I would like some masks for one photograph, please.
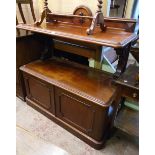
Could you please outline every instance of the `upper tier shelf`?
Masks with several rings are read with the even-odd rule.
[[[71,24],[59,23],[51,23],[45,22],[47,23],[43,23],[39,26],[37,26],[33,24],[19,24],[16,26],[18,29],[22,29],[45,34],[50,35],[53,37],[58,38],[68,39],[71,40],[83,42],[91,44],[99,45],[103,46],[107,46],[115,48],[122,48],[131,42],[136,39],[137,35],[131,32],[128,32],[124,29],[113,27],[108,26],[106,29],[106,31],[101,31],[101,30],[98,26],[95,30],[93,35],[88,35],[87,36],[86,31],[88,27],[83,26],[79,26]]]

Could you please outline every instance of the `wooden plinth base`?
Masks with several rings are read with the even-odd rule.
[[[53,121],[57,124],[64,128],[65,129],[70,132],[74,135],[76,136],[85,142],[92,147],[98,150],[103,148],[103,147],[105,143],[106,138],[105,138],[101,141],[100,142],[93,139],[85,134],[81,132],[75,128],[66,123],[60,119],[56,117],[48,111],[37,104],[31,100],[26,97],[26,101],[28,105],[29,105],[47,117]]]

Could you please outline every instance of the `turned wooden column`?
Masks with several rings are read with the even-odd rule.
[[[39,21],[35,22],[35,25],[40,26],[44,19],[47,19],[47,13],[51,13],[51,12],[48,7],[48,0],[44,0],[44,6],[43,10],[41,14],[41,17]]]
[[[101,29],[101,31],[105,31],[106,29],[106,27],[104,23],[104,17],[102,11],[102,7],[103,1],[102,0],[98,0],[98,6],[97,4],[98,8],[98,11],[97,9],[96,13],[93,18],[91,25],[87,30],[87,34],[90,35],[92,35],[96,26],[99,24]]]

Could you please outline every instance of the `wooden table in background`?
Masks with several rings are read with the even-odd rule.
[[[139,100],[139,67],[138,67],[134,65],[130,65],[127,69],[118,80],[115,81],[115,83],[118,88],[118,98],[123,97],[129,98],[130,99],[134,101],[138,104]],[[116,117],[115,124],[114,122],[115,127],[131,135],[138,137],[139,135],[139,111],[137,110],[132,109],[124,105],[122,105],[122,107],[118,113],[118,114]]]

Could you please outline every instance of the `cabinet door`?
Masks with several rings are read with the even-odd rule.
[[[92,103],[74,94],[68,92],[59,88],[56,88],[55,90],[56,112],[56,116],[58,117],[65,122],[86,134],[92,137],[97,140],[101,140],[103,135],[104,130],[104,126],[105,120],[106,110],[103,109],[99,107],[94,106],[94,103]]]
[[[43,82],[39,80],[35,79],[31,77],[25,77],[25,81],[27,94],[27,97],[33,101],[47,110],[53,113],[55,113],[54,98],[54,90],[53,86],[50,86]]]

